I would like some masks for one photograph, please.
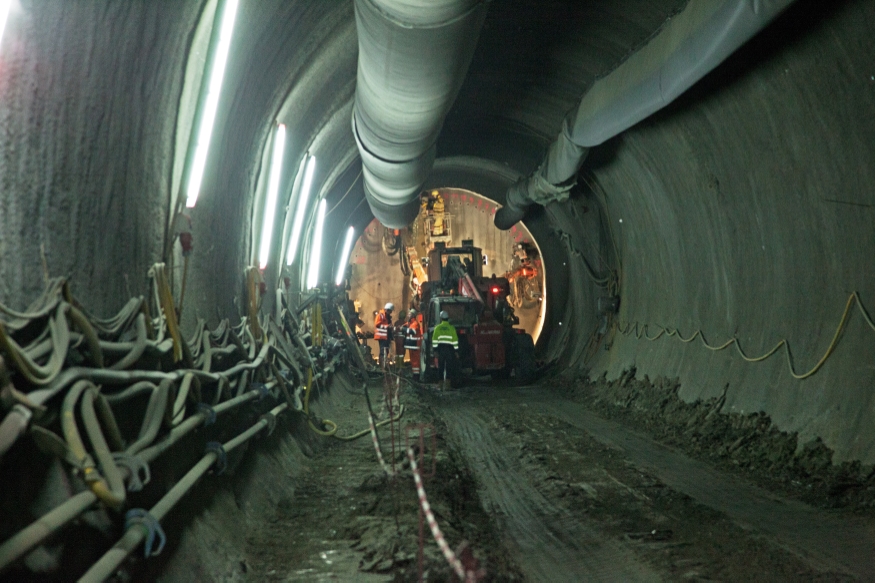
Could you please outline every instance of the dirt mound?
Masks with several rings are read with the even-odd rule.
[[[766,486],[777,489],[817,506],[828,508],[844,507],[864,512],[875,511],[875,468],[855,462],[832,464],[833,452],[819,438],[801,445],[797,433],[784,432],[775,427],[769,416],[762,412],[746,414],[722,412],[728,385],[720,397],[688,403],[679,398],[679,381],[672,379],[660,378],[652,381],[645,375],[641,381],[635,378],[636,370],[632,368],[613,381],[607,381],[604,374],[598,379],[566,384],[565,388],[577,399],[583,399],[588,406],[608,417],[626,421],[647,432],[655,439],[673,445],[694,456],[712,461],[725,468],[739,470]]]

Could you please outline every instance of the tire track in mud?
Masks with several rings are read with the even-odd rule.
[[[481,417],[470,410],[468,402],[467,407],[453,407],[446,410],[444,418],[454,441],[468,461],[477,481],[481,502],[486,510],[495,514],[497,521],[504,529],[503,534],[527,577],[534,581],[657,581],[661,578],[620,544],[583,524],[565,509],[553,503],[541,493],[524,473],[515,454],[495,440]]]

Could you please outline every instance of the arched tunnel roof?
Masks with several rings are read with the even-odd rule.
[[[728,389],[728,410],[767,412],[781,428],[821,439],[842,459],[875,460],[873,334],[854,307],[838,348],[817,375],[800,382],[789,373],[808,370],[828,348],[849,294],[857,290],[872,312],[875,302],[873,214],[875,183],[875,68],[874,6],[865,0],[800,1],[673,105],[592,151],[569,201],[538,209],[526,219],[552,268],[551,303],[541,354],[568,374],[603,373],[613,378],[632,366],[642,374],[680,378],[683,399],[710,398]],[[56,2],[16,2],[0,46],[0,171],[3,180],[0,195],[0,299],[20,308],[42,288],[44,273],[66,275],[94,312],[116,311],[130,295],[145,293],[147,266],[163,257],[175,196],[174,177],[186,146],[178,134],[192,113],[182,97],[189,54],[206,2]],[[329,202],[328,232],[370,221],[357,178],[360,166],[350,125],[356,73],[357,39],[352,2],[261,0],[241,3],[200,200],[191,213],[196,253],[190,276],[191,317],[235,313],[242,272],[254,259],[253,215],[267,139],[276,121],[288,125],[287,168],[297,168],[306,151],[318,157],[315,184]],[[435,175],[499,200],[512,178],[533,172],[564,119],[593,81],[615,69],[686,5],[685,0],[623,0],[573,1],[512,0],[491,3],[466,79],[440,133]],[[698,330],[712,347],[735,337],[748,356],[759,356],[784,338],[790,348],[761,363],[746,363],[733,347],[718,353],[668,336],[653,342],[617,331],[591,359],[587,344],[600,321],[599,297],[620,293],[620,329],[678,330],[685,338]],[[618,289],[604,289],[594,283],[580,257],[616,267]],[[295,175],[286,170],[281,200],[287,200]],[[276,236],[272,255],[279,258],[280,238]]]
[[[300,293],[310,236],[287,268],[285,254],[309,156],[315,157],[314,188],[302,223],[309,233],[319,198],[327,203],[322,280],[333,279],[335,247],[351,224],[360,232],[374,217],[362,136],[354,126],[360,68],[356,0],[0,0],[0,12],[11,6],[5,30],[0,30],[0,574],[54,569],[54,575],[92,555],[118,531],[123,516],[94,503],[124,502],[128,487],[185,433],[198,433],[164,465],[156,463],[156,491],[189,471],[188,460],[201,455],[194,478],[238,463],[221,444],[199,430],[230,410],[210,431],[249,422],[246,438],[273,431],[279,413],[296,416],[267,454],[253,446],[250,461],[208,514],[200,501],[185,510],[176,527],[202,520],[204,541],[178,547],[204,549],[218,538],[248,535],[233,521],[257,506],[250,517],[286,512],[291,490],[305,496],[306,513],[321,507],[318,496],[335,495],[312,478],[289,485],[310,459],[310,442],[287,429],[301,427],[308,437],[331,438],[339,425],[308,410],[312,390],[347,417],[340,437],[351,427],[367,426],[364,409],[341,408],[324,389],[338,362],[356,353],[365,390],[347,385],[344,397],[368,396],[368,371],[357,345],[327,338],[323,350],[321,304]],[[738,483],[725,493],[712,468],[603,419],[596,413],[620,410],[653,432],[660,426],[678,448],[790,479],[801,474],[826,500],[863,500],[871,510],[875,472],[875,3],[870,0],[708,0],[706,3],[781,14],[672,102],[607,141],[574,144],[584,163],[550,204],[528,207],[523,222],[539,244],[549,299],[537,348],[538,386],[491,385],[456,398],[434,390],[453,420],[439,427],[441,444],[471,441],[466,461],[434,459],[443,468],[477,463],[494,484],[495,510],[507,494],[527,493],[536,519],[517,527],[543,547],[561,547],[540,501],[556,495],[559,479],[550,473],[539,486],[516,479],[512,466],[555,460],[553,468],[577,464],[553,456],[552,442],[585,449],[605,470],[617,496],[600,505],[627,497],[646,518],[630,533],[622,523],[598,550],[622,539],[656,554],[685,545],[653,526],[662,502],[715,531],[737,518],[746,532],[731,534],[745,545],[733,560],[744,561],[754,545],[765,554],[828,547],[831,562],[800,572],[787,560],[789,578],[839,566],[844,574],[872,575],[872,516],[845,525],[841,516],[785,504]],[[584,96],[651,46],[699,0],[460,0],[456,8],[486,13],[461,83],[443,87],[451,98],[435,146],[436,158],[421,188],[466,189],[507,208],[510,187],[535,179],[556,136],[565,136]],[[217,8],[231,2],[238,8],[198,204],[183,208],[200,107],[217,44]],[[286,125],[282,172],[267,268],[259,275],[257,262],[276,124]],[[472,479],[462,467],[434,508],[458,514],[476,506]],[[526,368],[536,370],[528,337],[487,319],[504,359],[526,354]],[[562,485],[561,497],[596,504],[605,476],[580,474]],[[143,509],[125,517],[138,537],[160,521]],[[299,322],[273,302],[285,289],[287,305],[321,305]],[[347,514],[309,516],[333,540]],[[348,463],[326,463],[316,474],[335,487]],[[404,10],[453,4],[449,0],[397,0]],[[431,165],[431,145],[410,160],[372,159],[398,165],[425,160]],[[345,489],[367,498],[377,480],[366,479]],[[38,553],[28,554],[64,525],[83,517]],[[231,552],[215,568],[247,570]],[[550,573],[554,556],[536,548],[532,555]],[[297,551],[267,530],[256,540]],[[668,96],[671,78],[645,79]],[[236,486],[267,478],[256,495]],[[132,388],[133,363],[150,367]],[[452,520],[461,530],[491,517]],[[633,568],[617,556],[592,563]],[[520,445],[498,455],[498,438]],[[369,412],[377,455],[389,474]],[[180,231],[192,233],[193,248],[184,250]],[[555,399],[537,411],[529,407],[545,395]],[[466,408],[467,403],[494,414],[494,421]],[[512,374],[507,366],[490,371],[499,380]],[[85,482],[100,465],[107,477]],[[30,306],[51,294],[56,304]],[[400,532],[396,501],[392,533]],[[391,389],[384,394],[392,423]]]

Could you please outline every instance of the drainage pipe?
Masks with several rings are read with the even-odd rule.
[[[559,135],[549,148],[544,160],[535,173],[508,188],[506,205],[495,216],[496,227],[506,230],[523,218],[526,208],[534,204],[544,205],[566,200],[589,150],[626,130],[665,107],[720,64],[736,50],[765,27],[791,4],[794,0],[696,0],[689,2],[682,12],[671,18],[651,40],[611,73],[595,82],[582,98],[577,108],[566,117]]]
[[[361,156],[365,196],[375,217],[388,228],[404,228],[414,220],[419,210],[419,193],[432,168],[435,157],[435,144],[445,117],[456,97],[466,74],[486,12],[487,2],[483,0],[355,0],[355,13],[359,47],[356,94],[352,117],[352,130]]]

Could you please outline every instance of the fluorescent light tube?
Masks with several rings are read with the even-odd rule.
[[[291,265],[294,261],[303,225],[303,220],[305,215],[315,170],[316,160],[311,156],[308,161],[301,190],[297,198],[296,207],[296,212],[286,256],[286,264]]]
[[[260,268],[265,269],[268,262],[275,219],[275,213],[282,167],[286,129],[285,125],[279,124],[275,135],[272,160],[271,162],[267,196],[264,212],[259,259]]]
[[[3,34],[10,10],[12,0],[0,0],[0,41],[2,41]]]
[[[311,252],[309,266],[308,285],[308,289],[316,288],[319,284],[320,265],[324,223],[326,211],[326,200],[323,198],[320,202],[318,207],[315,227],[312,241],[311,242]]]
[[[190,172],[187,194],[186,206],[190,209],[194,207],[197,201],[201,185],[212,133],[231,41],[238,4],[238,0],[227,0],[222,17],[219,41],[212,66],[210,70],[211,74],[207,94],[195,144],[196,149]]]
[[[354,240],[355,229],[351,226],[350,226],[347,233],[336,277],[336,285],[341,285],[343,278],[352,248]]]

